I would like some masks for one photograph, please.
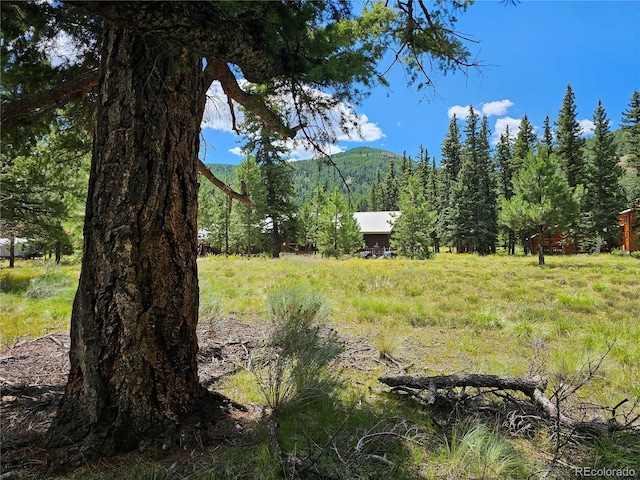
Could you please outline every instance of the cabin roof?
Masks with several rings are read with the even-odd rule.
[[[361,234],[390,234],[392,230],[396,218],[400,215],[400,211],[378,211],[376,212],[355,212],[353,215],[360,227]]]

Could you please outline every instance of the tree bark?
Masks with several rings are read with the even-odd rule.
[[[543,235],[544,231],[542,226],[538,226],[538,236],[539,240],[538,245],[538,257],[539,265],[542,266],[545,264],[544,253],[544,248],[543,244],[544,240]]]
[[[12,232],[10,235],[9,242],[9,268],[14,268],[15,266],[15,236]]]
[[[144,440],[159,438],[194,410],[207,391],[199,385],[196,360],[197,346],[196,328],[198,308],[197,251],[197,170],[200,123],[206,100],[201,58],[174,47],[166,41],[137,35],[125,29],[106,25],[103,40],[97,118],[85,221],[82,269],[71,320],[71,368],[64,397],[46,439],[51,447],[72,444],[103,455],[138,448]]]

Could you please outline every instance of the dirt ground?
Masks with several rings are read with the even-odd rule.
[[[69,369],[68,355],[70,342],[68,333],[54,333],[39,338],[19,341],[13,346],[0,348],[0,387],[1,391],[0,416],[1,427],[0,432],[0,479],[17,478],[37,478],[39,472],[48,471],[50,460],[43,444],[44,435],[56,413],[57,406],[63,394]],[[265,333],[264,322],[234,316],[217,321],[214,328],[204,324],[198,330],[200,350],[198,356],[200,382],[213,392],[216,388],[216,384],[222,377],[234,373],[244,365],[252,351],[259,348]],[[342,366],[368,371],[372,373],[380,367],[377,349],[369,340],[359,337],[340,336],[346,347],[338,360]],[[244,406],[234,410],[228,430],[240,437],[243,433],[241,426],[262,415],[259,406]],[[397,365],[387,364],[390,369],[398,371]]]

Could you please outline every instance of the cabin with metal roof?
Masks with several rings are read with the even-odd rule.
[[[363,235],[365,244],[365,250],[376,256],[384,255],[387,252],[391,251],[390,240],[394,225],[396,220],[400,215],[400,211],[378,211],[376,212],[355,212],[353,215],[360,227],[360,230]]]

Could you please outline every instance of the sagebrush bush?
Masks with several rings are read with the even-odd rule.
[[[275,289],[267,298],[267,315],[272,324],[271,330],[266,340],[265,354],[253,360],[251,369],[255,374],[261,391],[268,406],[276,413],[299,403],[328,395],[338,384],[338,374],[328,369],[329,364],[342,352],[343,346],[339,343],[336,332],[326,327],[329,316],[329,310],[325,299],[316,293],[299,287]]]
[[[42,275],[31,279],[25,293],[25,297],[32,299],[42,299],[56,296],[71,285],[72,280],[66,276],[56,264],[52,262],[46,262],[43,269]]]

